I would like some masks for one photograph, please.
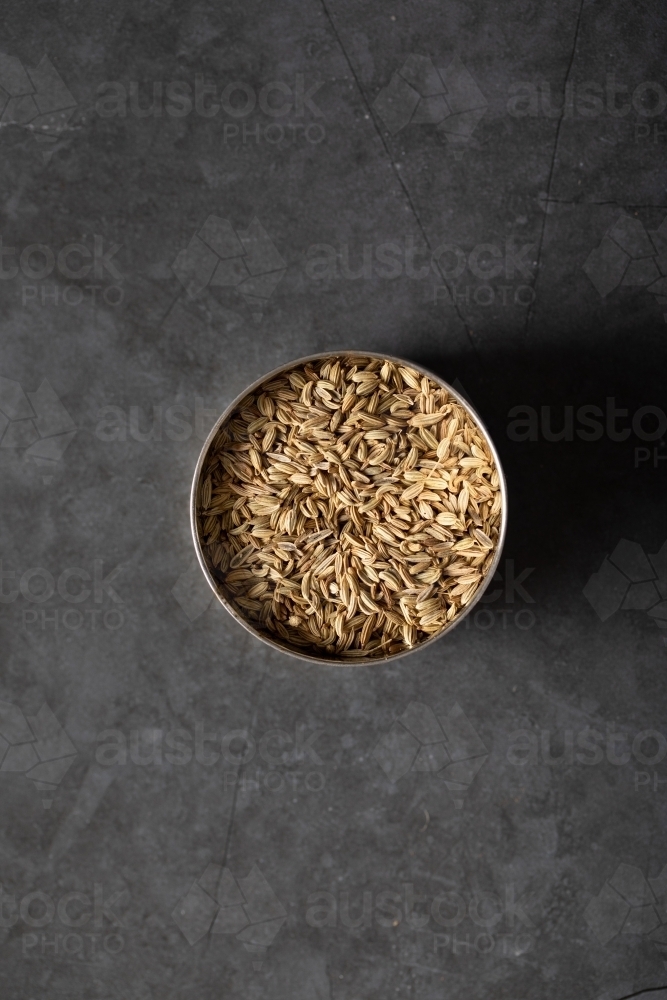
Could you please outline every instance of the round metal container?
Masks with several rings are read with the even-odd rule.
[[[314,663],[351,667],[381,663],[397,659],[420,650],[442,638],[461,622],[472,610],[479,601],[490,583],[499,563],[507,529],[507,488],[506,481],[497,451],[485,426],[472,406],[454,389],[440,377],[412,361],[370,351],[353,351],[340,350],[321,352],[294,360],[267,373],[252,383],[230,403],[213,426],[201,450],[194,474],[190,499],[190,515],[192,535],[197,557],[202,570],[216,597],[234,619],[244,628],[265,644],[299,659]],[[207,453],[217,433],[243,399],[271,379],[300,365],[337,356],[379,359],[412,368],[447,390],[469,414],[485,437],[493,457],[499,476],[502,501],[501,521],[498,544],[493,561],[473,600],[442,631],[409,649],[383,656],[350,659],[312,655],[291,647],[258,630],[235,610],[220,590],[205,560],[199,536],[197,521],[197,499],[200,476]]]

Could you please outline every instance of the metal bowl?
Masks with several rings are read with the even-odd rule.
[[[305,661],[330,665],[356,666],[391,661],[420,650],[440,639],[460,623],[472,610],[482,597],[492,579],[500,560],[507,529],[507,488],[506,481],[497,451],[485,426],[472,406],[453,388],[437,375],[412,361],[370,351],[351,351],[339,350],[321,352],[294,360],[267,373],[252,383],[230,403],[213,426],[201,450],[194,473],[190,499],[190,515],[192,535],[197,557],[202,570],[216,597],[233,618],[245,629],[267,645]],[[371,358],[407,366],[426,376],[452,395],[469,414],[484,436],[492,453],[499,476],[502,500],[501,521],[498,543],[493,561],[473,600],[441,631],[413,647],[389,655],[355,659],[317,656],[309,654],[280,641],[258,630],[235,610],[220,589],[204,557],[197,522],[197,499],[202,468],[213,439],[243,399],[271,379],[300,365],[337,356]]]

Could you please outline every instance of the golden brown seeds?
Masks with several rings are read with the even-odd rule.
[[[492,565],[499,538],[502,502],[499,476],[488,444],[464,407],[437,384],[407,366],[341,354],[279,374],[246,398],[216,436],[203,468],[198,495],[199,530],[209,566],[216,568],[225,595],[249,622],[289,646],[319,655],[360,659],[380,657],[417,645],[449,626],[473,598]]]

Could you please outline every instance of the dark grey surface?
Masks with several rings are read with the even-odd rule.
[[[3,248],[0,364],[2,535],[1,813],[0,994],[4,1000],[364,1000],[377,997],[610,1000],[667,986],[665,632],[667,589],[664,382],[667,289],[666,108],[649,118],[640,100],[644,83],[664,87],[664,13],[659,4],[576,4],[348,3],[7,2],[0,48]],[[251,380],[292,357],[344,347],[385,351],[421,362],[464,389],[490,428],[508,474],[511,509],[501,580],[480,612],[439,644],[388,666],[314,668],[262,647],[212,601],[193,560],[186,500],[200,444],[224,405]],[[239,233],[258,218],[283,261],[271,264],[279,283],[264,302],[206,282],[212,261],[178,258],[211,214]],[[139,117],[129,91],[135,80],[146,108],[153,82],[194,84],[198,74],[217,91],[239,80],[256,95],[275,80],[291,87],[293,107],[285,116],[186,113]],[[617,98],[621,115],[582,102],[585,82],[604,84],[608,73],[629,90]],[[94,249],[95,240],[112,263],[72,277],[90,258],[57,255],[72,242]],[[628,410],[587,441],[584,406]],[[109,80],[128,94],[125,117],[98,103]],[[533,407],[534,439],[518,441],[511,409]],[[441,260],[422,278],[407,270],[410,246],[421,249],[413,268]],[[374,255],[384,242],[396,262],[393,279]],[[240,267],[264,274],[269,266],[249,252]],[[574,425],[564,441],[549,440],[570,412]],[[512,104],[522,83],[542,102]],[[325,254],[337,262],[326,278],[313,278]],[[401,124],[413,112],[432,124]]]

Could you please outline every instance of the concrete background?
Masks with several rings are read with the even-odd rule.
[[[665,643],[667,550],[664,362],[667,306],[665,13],[657,3],[480,3],[244,2],[5,0],[0,47],[2,266],[0,285],[1,636],[0,994],[5,1000],[367,1000],[374,997],[613,1000],[667,985]],[[186,500],[200,444],[225,403],[262,373],[297,356],[339,347],[385,351],[421,362],[464,388],[495,437],[509,481],[510,523],[501,576],[474,617],[442,641],[397,663],[361,668],[310,667],[259,645],[213,602],[193,561]],[[211,284],[213,253],[192,239],[211,215],[243,233],[257,217],[284,264],[270,271],[250,249],[240,259],[246,287]],[[448,761],[473,761],[453,791],[445,770],[415,770],[416,749],[430,738]]]

